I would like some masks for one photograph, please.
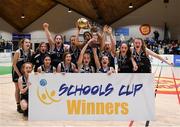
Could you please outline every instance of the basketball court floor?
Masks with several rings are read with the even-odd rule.
[[[152,72],[153,72],[155,76],[155,80],[154,87],[158,86],[157,95],[156,94],[155,102],[156,112],[155,110],[156,116],[155,121],[150,121],[149,127],[154,127],[180,127],[180,98],[179,100],[180,92],[180,68],[176,67],[169,67],[163,66],[161,69],[161,66],[153,66],[152,68]],[[11,76],[10,74],[6,74],[4,75],[0,75],[0,126],[3,127],[22,127],[26,126],[39,127],[58,127],[89,126],[93,126],[91,127],[100,126],[105,127],[112,126],[116,126],[128,127],[130,122],[129,121],[123,122],[125,121],[28,121],[27,118],[24,118],[23,115],[16,112],[16,107],[14,95],[14,85],[11,80]],[[134,121],[132,125],[132,126],[136,127],[145,126],[145,121]],[[158,85],[157,84],[158,81]]]

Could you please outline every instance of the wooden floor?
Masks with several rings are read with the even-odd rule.
[[[16,112],[16,108],[14,94],[14,85],[11,81],[11,75],[3,75],[5,76],[0,76],[0,126],[3,127],[22,127],[26,126],[39,127],[58,127],[63,126],[63,127],[84,126],[93,126],[91,127],[98,126],[105,126],[103,127],[112,126],[117,126],[128,127],[129,123],[127,120],[127,122],[115,121],[81,121],[83,122],[75,121],[29,121],[20,114]],[[168,94],[157,94],[155,101],[156,101],[156,120],[154,121],[150,121],[150,127],[170,127],[168,126],[175,127],[180,127],[180,103],[179,105],[177,94],[170,95]],[[172,72],[170,67],[163,67],[161,76],[163,77],[167,77],[172,78]],[[135,121],[132,126],[138,127],[143,126],[145,125],[145,121]],[[173,68],[173,72],[175,73],[175,78],[180,78],[180,68]],[[160,71],[160,67],[153,67],[153,68],[152,72],[156,72],[155,73],[156,78],[158,76]],[[180,84],[178,81],[178,85],[180,88]]]

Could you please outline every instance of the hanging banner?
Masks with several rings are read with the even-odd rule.
[[[174,66],[179,67],[180,67],[180,55],[174,55]]]
[[[142,35],[149,35],[151,31],[151,28],[149,24],[144,24],[140,26],[139,29]]]
[[[115,34],[116,36],[120,36],[121,34],[125,36],[129,36],[129,28],[124,28],[126,27],[122,28],[115,29]]]
[[[154,120],[154,101],[153,74],[112,74],[110,75],[98,73],[91,73],[87,74],[83,73],[75,73],[77,74],[68,73],[64,75],[59,73],[60,74],[45,74],[31,75],[30,78],[31,85],[29,89],[29,120],[81,120],[119,120]]]

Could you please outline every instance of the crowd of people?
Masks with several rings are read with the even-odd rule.
[[[161,41],[162,40],[153,41],[155,40],[151,41],[147,40],[145,41],[148,48],[155,52],[159,54],[168,54],[179,55],[180,53],[180,42],[177,41],[179,40],[175,40],[167,41],[165,40]]]
[[[173,65],[167,61],[157,54],[149,49],[145,46],[145,42],[141,38],[137,38],[133,39],[133,46],[131,46],[125,42],[121,42],[117,51],[114,37],[112,32],[112,28],[106,25],[103,28],[101,32],[99,32],[92,27],[90,32],[86,31],[83,35],[83,42],[79,42],[79,35],[81,28],[77,26],[77,30],[75,34],[70,37],[70,47],[65,46],[62,35],[58,34],[53,38],[49,30],[49,24],[45,23],[44,22],[43,27],[44,31],[47,37],[47,42],[49,43],[43,42],[40,43],[37,51],[31,50],[31,41],[28,39],[22,39],[20,43],[21,47],[15,52],[13,60],[13,69],[12,73],[13,81],[15,85],[15,96],[17,104],[17,111],[20,113],[24,113],[24,117],[28,115],[28,88],[32,85],[29,81],[29,74],[33,71],[38,74],[39,73],[63,73],[61,74],[70,73],[106,73],[109,75],[112,73],[151,73],[151,64],[149,59],[149,55],[153,56],[170,65]],[[115,64],[115,59],[117,59],[117,69],[116,71]],[[107,35],[111,38],[108,40],[105,39]]]
[[[11,52],[12,50],[12,42],[5,42],[4,39],[1,43],[0,41],[0,52],[4,52],[5,49],[6,51],[7,52]]]

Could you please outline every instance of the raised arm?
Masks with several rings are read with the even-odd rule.
[[[112,47],[111,52],[113,55],[114,57],[116,53],[115,44],[116,44],[115,39],[112,32],[112,28],[110,27],[108,27],[107,32],[110,37],[111,45],[111,49]]]
[[[105,42],[106,35],[108,26],[106,24],[103,28],[103,31],[101,35],[104,42],[102,43],[104,43],[101,48],[103,49],[101,50],[104,50]]]
[[[112,49],[111,50],[113,51],[111,51],[114,56],[115,56],[116,52],[116,45],[115,40],[112,34],[111,36],[110,34],[111,44]]]
[[[170,62],[166,60],[162,57],[154,52],[147,48],[146,47],[146,52],[147,54],[152,56],[164,62],[169,65],[173,65],[173,63],[170,63]]]
[[[103,35],[104,36],[103,32],[102,35],[99,33],[97,33],[98,39],[98,41],[100,45],[100,51],[103,51],[105,44],[104,39]]]
[[[88,42],[89,43],[86,43],[82,50],[81,51],[81,52],[78,59],[77,63],[78,67],[81,65],[82,65],[83,57],[84,54],[88,46],[91,41],[90,39]]]
[[[100,62],[97,54],[97,48],[93,48],[94,59],[95,61],[96,66],[98,69],[101,68]]]
[[[49,24],[48,23],[44,23],[43,26],[46,36],[51,47],[54,46],[54,41],[51,34],[49,30]]]

